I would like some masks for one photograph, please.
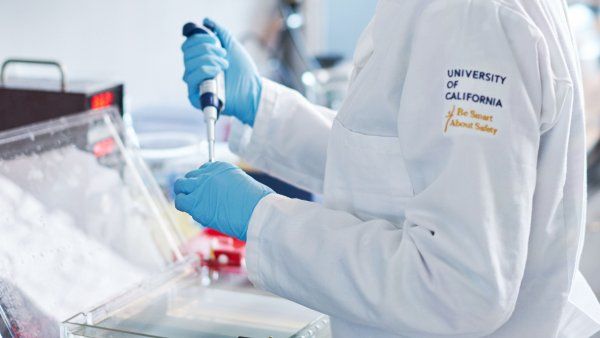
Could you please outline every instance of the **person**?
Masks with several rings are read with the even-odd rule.
[[[204,24],[214,28],[224,48],[217,47],[215,38],[195,35],[184,42],[185,76],[191,103],[197,105],[199,83],[224,69],[228,102],[224,113],[235,117],[229,146],[252,166],[325,197],[323,205],[279,196],[231,164],[209,162],[175,183],[176,207],[204,225],[246,241],[248,276],[255,286],[331,316],[333,337],[588,337],[600,328],[600,306],[578,267],[584,235],[586,195],[584,115],[578,59],[563,0],[379,0],[374,17],[358,42],[348,95],[338,113],[310,103],[298,93],[259,76],[252,59],[228,31],[208,19]]]

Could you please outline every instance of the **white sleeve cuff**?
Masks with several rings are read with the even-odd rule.
[[[286,199],[288,198],[274,193],[268,195],[261,199],[255,208],[250,220],[248,227],[246,245],[246,264],[248,277],[254,286],[262,290],[266,290],[266,286],[260,270],[261,264],[261,233],[268,219],[269,211],[271,205],[281,199]]]

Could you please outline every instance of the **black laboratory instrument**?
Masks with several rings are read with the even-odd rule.
[[[64,116],[71,115],[92,109],[99,109],[114,105],[123,115],[123,102],[124,88],[122,84],[93,81],[67,81],[64,68],[59,62],[42,60],[14,59],[7,59],[0,68],[0,131],[11,129]],[[8,78],[7,73],[11,65],[26,65],[54,67],[60,75],[60,79],[45,79],[16,77]]]

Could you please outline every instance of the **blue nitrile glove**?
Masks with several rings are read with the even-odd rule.
[[[194,107],[199,108],[199,85],[206,79],[214,78],[221,70],[225,71],[226,106],[222,114],[234,116],[244,123],[253,126],[261,95],[262,87],[261,81],[257,68],[252,59],[243,46],[225,29],[219,26],[209,19],[204,19],[204,25],[215,32],[224,48],[218,47],[215,38],[205,34],[198,34],[186,39],[182,46],[185,67],[184,80],[188,86],[188,98]]]
[[[200,224],[241,240],[245,242],[249,221],[256,206],[262,198],[273,192],[270,188],[256,181],[236,166],[222,162],[205,163],[198,169],[190,172],[183,178],[176,181],[174,187],[175,195],[175,205],[178,210],[188,213]]]

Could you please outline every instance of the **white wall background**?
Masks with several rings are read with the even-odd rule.
[[[183,40],[180,27],[189,20],[201,21],[207,15],[228,27],[236,36],[250,30],[260,31],[268,18],[273,15],[275,0],[60,0],[0,0],[0,61],[12,57],[58,60],[64,64],[71,78],[105,79],[125,82],[128,99],[133,112],[149,106],[175,106],[188,107],[185,88],[181,80],[183,67],[180,46]],[[22,74],[23,70],[16,69],[16,73]]]
[[[325,19],[325,40],[326,50],[331,53],[338,53],[350,59],[354,52],[355,46],[358,38],[375,13],[375,9],[377,4],[377,0],[327,0],[322,3]]]
[[[248,32],[262,32],[268,20],[275,16],[275,6],[281,0],[0,0],[0,62],[10,57],[58,60],[65,65],[69,78],[80,78],[118,81],[126,84],[127,103],[134,113],[150,107],[168,107],[188,109],[186,91],[181,79],[183,66],[179,47],[183,40],[180,27],[189,20],[199,21],[208,16],[225,25],[238,37]],[[373,14],[376,0],[306,0],[307,16],[307,42],[310,50],[317,52],[335,52],[350,57],[358,36]],[[9,74],[19,76],[32,74],[24,68],[15,66]],[[37,68],[33,72],[55,77],[53,72]]]

